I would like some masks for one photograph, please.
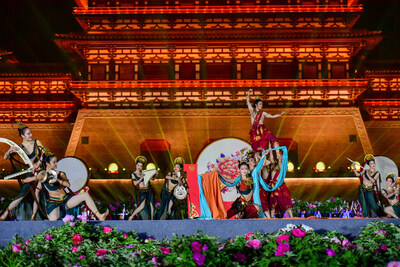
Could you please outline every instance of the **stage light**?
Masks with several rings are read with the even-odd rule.
[[[147,163],[146,170],[155,169],[156,167],[154,163],[149,163],[148,165]]]
[[[118,173],[118,169],[119,169],[117,164],[115,163],[110,163],[108,169],[110,174],[111,173]]]
[[[127,171],[126,170],[126,168],[123,168],[123,172]]]
[[[108,169],[106,168],[104,168],[104,170],[106,173]]]
[[[324,164],[321,160],[320,162],[318,162],[314,168],[315,170],[315,172],[325,172],[325,162]]]
[[[300,170],[300,166],[299,167],[298,165],[297,170]]]
[[[92,171],[92,169],[93,168],[89,167],[89,171]]]
[[[361,172],[361,167],[362,167],[360,163],[356,161],[355,161],[353,165],[352,163],[350,167],[347,168],[350,169],[353,171],[354,171],[354,168],[357,172]]]
[[[294,172],[294,164],[293,163],[289,161],[288,163],[287,170],[289,172]]]

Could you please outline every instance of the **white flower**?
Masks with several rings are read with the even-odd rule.
[[[301,227],[307,232],[310,231],[314,231],[314,229],[313,228],[306,225],[303,225],[302,223]]]

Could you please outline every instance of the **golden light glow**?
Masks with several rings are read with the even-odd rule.
[[[156,167],[154,163],[149,163],[148,165],[147,163],[146,170],[155,169]]]
[[[294,164],[293,163],[289,161],[288,164],[287,171],[290,172],[294,172]]]
[[[110,163],[108,167],[109,173],[118,173],[118,169],[119,169],[117,164],[115,163]]]
[[[361,164],[359,162],[355,161],[354,164],[351,164],[351,169],[352,171],[356,170],[358,172],[362,171],[361,170]]]
[[[324,162],[321,161],[317,163],[315,167],[315,171],[318,172],[325,172],[325,169],[326,167]]]

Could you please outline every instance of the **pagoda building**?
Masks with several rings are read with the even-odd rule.
[[[100,0],[84,1],[77,0],[73,13],[83,31],[56,35],[55,42],[79,65],[79,72],[63,75],[54,73],[21,75],[1,74],[0,91],[7,98],[0,104],[2,122],[7,123],[17,120],[47,124],[69,125],[62,134],[68,137],[59,153],[83,158],[92,169],[102,170],[115,161],[121,168],[132,169],[134,157],[141,153],[147,155],[160,166],[165,167],[161,162],[180,156],[193,163],[204,145],[217,138],[232,136],[249,140],[250,120],[246,102],[246,93],[253,88],[252,101],[257,97],[263,100],[265,110],[273,114],[285,111],[285,117],[266,121],[267,126],[290,150],[289,156],[298,168],[311,170],[317,161],[323,161],[338,173],[348,166],[346,156],[362,161],[364,153],[374,153],[376,143],[370,141],[370,137],[379,138],[381,131],[368,120],[399,119],[398,99],[389,99],[370,92],[399,90],[399,74],[395,71],[388,73],[365,69],[363,63],[367,54],[382,40],[382,32],[353,28],[363,11],[363,6],[356,0],[208,0],[188,1]],[[394,150],[381,148],[390,156],[398,156]]]

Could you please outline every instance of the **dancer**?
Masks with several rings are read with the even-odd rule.
[[[354,172],[357,177],[362,177],[362,182],[359,188],[359,199],[361,206],[363,217],[372,217],[371,211],[373,211],[376,215],[380,216],[381,212],[379,206],[378,206],[375,198],[374,187],[376,183],[380,176],[380,174],[375,168],[376,165],[374,156],[368,153],[364,158],[364,160],[369,167],[368,171],[365,168],[362,172],[357,172],[356,167],[354,162],[353,167]]]
[[[275,218],[275,211],[281,212],[285,212],[290,216],[288,217],[293,217],[292,208],[293,206],[292,202],[292,198],[288,189],[284,181],[281,186],[276,189],[275,191],[269,192],[269,217],[266,215],[269,218]],[[271,187],[274,187],[278,180],[279,174],[281,170],[282,164],[282,154],[278,151],[275,159],[273,151],[270,151],[269,156],[270,154],[270,160],[265,163],[267,167],[270,166],[269,171],[269,178],[266,179],[269,181]]]
[[[36,177],[34,176],[35,170],[39,170],[41,165],[41,156],[42,156],[44,147],[40,141],[32,138],[32,132],[29,127],[21,122],[16,122],[18,129],[18,134],[23,140],[20,146],[24,151],[27,155],[31,161],[33,165],[33,169],[26,176],[26,178],[21,180],[22,184],[21,189],[19,193],[10,204],[6,210],[0,218],[0,222],[1,221],[5,220],[12,210],[31,192],[33,199],[34,197],[33,206],[33,212],[30,220],[35,220],[36,215],[38,210],[38,199],[35,199],[35,195],[34,191],[36,187]],[[4,155],[4,159],[8,159],[19,149],[16,147],[11,147]]]
[[[382,193],[384,197],[389,201],[390,206],[384,208],[384,212],[388,215],[394,218],[399,218],[400,216],[400,203],[398,198],[399,194],[399,189],[393,185],[396,183],[394,181],[395,177],[395,173],[389,173],[386,177],[386,183],[387,189],[382,189]]]
[[[41,182],[37,185],[36,196],[38,198],[42,188],[46,190],[48,194],[47,204],[46,208],[49,220],[51,221],[55,221],[66,216],[66,211],[78,206],[84,201],[88,207],[100,221],[104,221],[109,212],[107,208],[106,213],[100,214],[91,196],[86,192],[75,195],[66,194],[65,188],[71,186],[64,172],[56,171],[57,167],[57,159],[55,155],[48,150],[46,150],[43,156],[43,166],[45,170],[42,171],[37,175],[37,179]]]
[[[184,159],[181,157],[179,157],[174,160],[174,172],[169,172],[165,179],[165,180],[161,195],[161,205],[160,210],[156,218],[161,220],[170,219],[181,219],[185,217],[180,211],[184,211],[185,209],[184,202],[187,202],[186,199],[182,200],[178,200],[174,195],[175,188],[179,185],[183,185],[187,190],[187,183],[182,171],[185,163]],[[187,205],[186,210],[187,212]]]
[[[268,131],[265,125],[263,124],[264,118],[276,118],[281,116],[284,114],[284,110],[280,113],[282,114],[272,115],[262,110],[263,106],[263,102],[259,99],[255,100],[254,105],[254,109],[250,102],[250,93],[253,91],[250,89],[247,94],[247,105],[250,112],[252,127],[250,134],[251,141],[252,145],[253,152],[259,152],[268,148],[268,143],[272,143],[273,147],[279,147],[279,140],[272,133]]]
[[[253,202],[253,181],[249,173],[249,166],[247,162],[243,161],[239,163],[239,167],[241,178],[240,182],[237,185],[237,189],[240,195],[232,205],[232,206],[227,212],[227,218],[230,218],[236,214],[236,218],[240,219],[257,218],[259,217],[259,213],[261,209],[258,205]]]
[[[149,180],[147,186],[144,181],[145,174],[143,173],[143,169],[147,163],[147,159],[143,156],[138,156],[135,160],[136,165],[136,169],[131,175],[132,182],[134,187],[136,201],[139,203],[138,206],[129,218],[131,221],[136,215],[140,213],[141,218],[144,220],[149,220],[147,219],[153,220],[155,207],[153,191]],[[154,179],[155,175],[151,178]]]

